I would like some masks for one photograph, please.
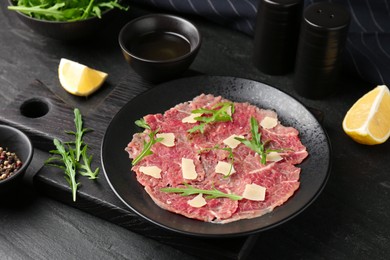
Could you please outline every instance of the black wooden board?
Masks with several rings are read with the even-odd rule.
[[[47,166],[43,166],[34,177],[34,185],[43,193],[55,199],[133,231],[179,249],[189,254],[206,259],[244,259],[250,252],[257,239],[257,235],[232,238],[216,239],[197,238],[176,233],[164,229],[148,222],[141,218],[125,206],[115,195],[110,188],[102,172],[100,178],[95,182],[82,177],[78,179],[81,185],[77,194],[77,200],[73,203],[70,189],[67,184],[60,169]],[[73,140],[64,130],[74,130],[73,115],[73,108],[66,104],[42,83],[36,80],[8,106],[4,107],[0,110],[0,121],[7,124],[12,125],[26,132],[33,141],[35,148],[46,152],[49,158],[49,151],[53,148],[52,139],[57,138],[63,141]],[[154,85],[144,81],[134,74],[128,74],[95,109],[90,109],[83,116],[85,127],[92,128],[93,132],[86,134],[84,139],[89,146],[90,152],[94,157],[92,166],[101,168],[100,157],[100,146],[105,131],[111,119],[121,107],[138,94],[143,92]],[[84,97],[79,99],[81,110],[87,101]]]

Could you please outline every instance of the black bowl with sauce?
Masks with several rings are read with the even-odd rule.
[[[194,24],[182,18],[176,16],[164,14],[151,14],[134,19],[125,25],[120,31],[118,40],[124,56],[126,60],[135,72],[145,79],[156,83],[172,79],[183,73],[191,64],[194,60],[198,52],[201,45],[201,36]]]
[[[16,155],[22,163],[20,167],[6,178],[0,180],[0,194],[11,190],[17,186],[21,181],[32,159],[34,151],[32,143],[28,136],[24,133],[16,128],[10,126],[4,125],[0,125],[0,145],[3,149],[16,154]],[[0,165],[4,165],[1,161]],[[1,175],[4,173],[0,173],[0,177]]]

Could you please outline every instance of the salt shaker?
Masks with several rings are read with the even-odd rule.
[[[326,2],[319,2],[308,6],[304,11],[300,32],[295,68],[294,81],[294,87],[297,93],[304,97],[315,99],[319,99],[324,98],[334,93],[338,87],[338,81],[342,63],[342,55],[347,37],[350,20],[350,14],[342,5]]]
[[[254,35],[254,52],[253,61],[255,66],[261,71],[267,74],[274,75],[281,75],[292,71],[293,69],[298,39],[303,6],[303,0],[259,0],[258,9]]]

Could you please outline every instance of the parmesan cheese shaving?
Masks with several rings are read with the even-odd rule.
[[[236,135],[234,134],[230,136],[224,140],[223,139],[223,143],[227,145],[228,146],[233,149],[237,147],[241,142],[235,139],[235,137],[244,138],[244,136],[240,135]]]
[[[265,197],[266,188],[262,186],[255,184],[246,184],[245,189],[242,195],[245,198],[249,200],[258,201],[264,201]]]
[[[277,162],[283,159],[278,152],[269,152],[271,153],[267,154],[266,160],[269,161],[273,162]]]
[[[161,178],[161,169],[159,167],[155,166],[142,166],[139,168],[140,172],[141,172],[154,178]]]
[[[232,164],[226,162],[220,161],[216,164],[215,171],[216,173],[220,173],[226,176],[230,175],[236,172]],[[230,170],[231,168],[231,172]]]
[[[182,119],[182,123],[195,123],[198,122],[194,119],[197,117],[199,117],[203,114],[199,113],[191,113],[190,115]]]
[[[168,147],[172,147],[176,144],[174,143],[175,141],[175,135],[172,133],[159,133],[161,134],[156,134],[156,137],[159,138],[163,138],[163,140],[159,142]]]
[[[230,106],[226,109],[226,113],[230,116],[232,116],[232,106]]]
[[[190,205],[190,206],[198,208],[202,207],[207,204],[206,200],[203,198],[202,194],[198,194],[197,196],[192,199],[186,202]]]
[[[181,164],[182,171],[182,175],[184,179],[192,180],[196,179],[198,175],[195,169],[195,165],[192,159],[182,158],[182,166]]]
[[[260,123],[260,124],[263,128],[268,129],[274,128],[277,124],[278,122],[276,118],[274,118],[266,116]]]

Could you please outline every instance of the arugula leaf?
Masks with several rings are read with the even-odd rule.
[[[179,195],[183,196],[187,196],[197,194],[203,194],[208,195],[204,198],[208,199],[221,198],[228,198],[232,200],[239,200],[243,199],[243,197],[235,194],[231,194],[225,193],[215,188],[211,190],[207,190],[195,188],[192,186],[186,183],[183,184],[187,187],[183,188],[177,188],[171,187],[163,188],[159,189],[164,192],[173,193],[182,193]]]
[[[193,118],[198,122],[202,122],[200,124],[188,130],[189,133],[194,133],[198,131],[199,131],[203,134],[204,133],[204,129],[207,124],[210,124],[218,122],[222,122],[233,121],[233,117],[229,114],[228,110],[230,107],[231,111],[230,109],[231,114],[233,114],[235,109],[234,108],[234,103],[230,102],[222,102],[215,105],[210,109],[203,108],[197,109],[192,111],[192,113],[198,113],[203,115],[201,116]]]
[[[76,162],[74,156],[72,156],[72,149],[69,149],[69,151],[67,151],[63,143],[57,139],[54,139],[53,142],[57,150],[51,151],[49,152],[60,156],[60,159],[58,156],[52,157],[47,160],[46,160],[45,164],[57,167],[64,170],[65,176],[65,178],[71,188],[72,192],[73,201],[76,201],[76,192],[79,185],[76,180]],[[63,166],[52,162],[60,160],[63,162]]]
[[[44,20],[59,21],[74,21],[86,19],[92,17],[96,17],[101,18],[101,13],[107,10],[116,8],[122,10],[128,10],[128,7],[122,6],[119,0],[48,0],[14,0],[15,5],[9,6],[7,9],[21,12],[31,17]]]
[[[149,142],[145,142],[144,140],[143,146],[144,144],[143,149],[139,155],[134,159],[133,159],[132,163],[133,167],[135,165],[141,160],[145,157],[152,154],[151,148],[154,144],[163,140],[163,138],[156,138],[156,134],[157,134],[159,130],[155,130],[157,131],[150,131],[149,136]],[[144,118],[142,118],[140,119],[135,121],[135,124],[140,127],[146,129],[151,130],[151,128],[146,122]]]
[[[82,176],[89,177],[89,179],[96,179],[99,177],[97,177],[99,173],[100,168],[96,168],[95,171],[92,171],[91,167],[92,155],[88,156],[87,153],[88,146],[86,145],[85,145],[82,150],[81,152],[83,163],[84,164],[80,164],[79,162],[78,166],[79,172]]]
[[[143,149],[139,155],[134,159],[133,159],[132,163],[133,167],[135,165],[145,157],[154,153],[151,150],[151,148],[154,144],[163,140],[163,138],[156,138],[156,133],[157,135],[158,130],[156,131],[150,131],[149,136],[149,140],[148,142],[144,141],[144,144]]]
[[[144,118],[142,118],[140,119],[135,121],[135,124],[140,127],[143,128],[151,130],[151,128],[146,122]]]
[[[267,149],[265,148],[269,142],[269,140],[268,140],[264,142],[261,141],[261,132],[259,132],[259,126],[257,120],[253,117],[252,116],[250,120],[251,128],[251,132],[252,138],[253,139],[249,140],[243,138],[235,137],[235,139],[239,141],[248,147],[252,150],[260,155],[261,160],[261,164],[265,165],[266,163],[266,156],[271,152],[279,152],[284,150],[276,149]]]
[[[75,136],[75,141],[69,142],[67,143],[73,144],[75,145],[76,157],[76,162],[80,161],[80,157],[82,152],[82,147],[84,144],[83,140],[82,140],[84,133],[92,131],[91,129],[87,128],[83,128],[83,124],[81,114],[78,108],[74,108],[74,120],[76,131],[77,132],[71,131],[66,131],[66,133],[70,134]]]
[[[83,13],[80,19],[82,19],[80,20],[84,19],[88,18],[91,12],[92,6],[94,2],[94,0],[91,0],[86,8],[85,8]]]

